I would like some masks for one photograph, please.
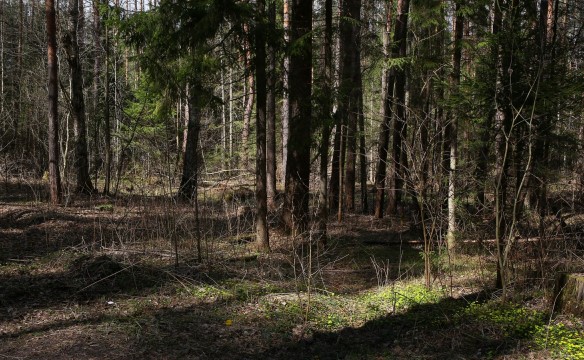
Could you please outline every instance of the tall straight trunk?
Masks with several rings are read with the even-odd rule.
[[[101,69],[102,55],[100,51],[101,43],[101,16],[99,10],[99,0],[93,0],[92,4],[93,10],[93,25],[94,23],[93,35],[94,51],[93,74],[92,107],[93,121],[95,128],[93,134],[93,149],[92,160],[94,168],[93,170],[95,178],[95,185],[97,188],[97,183],[99,171],[99,165],[100,161],[98,161],[100,144],[99,135],[99,104]]]
[[[407,135],[407,123],[406,114],[405,93],[406,77],[404,72],[400,70],[396,76],[395,85],[395,92],[396,110],[392,138],[392,161],[393,165],[391,169],[394,187],[389,190],[387,210],[387,214],[397,214],[398,208],[402,203],[404,196],[404,189],[407,161],[407,156],[405,146]]]
[[[341,116],[347,125],[346,138],[346,158],[344,182],[345,209],[349,212],[354,212],[355,208],[356,158],[357,160],[357,126],[359,119],[359,108],[361,88],[360,61],[360,20],[361,0],[341,0],[340,16],[341,20],[340,29],[340,47],[341,69],[340,96],[340,110]]]
[[[19,135],[19,130],[22,114],[22,101],[20,80],[22,75],[23,64],[24,30],[24,0],[19,0],[18,31],[17,56],[15,74],[17,79],[13,84],[16,98],[14,104],[13,129],[14,138],[17,139]],[[18,146],[18,141],[13,141],[13,147]]]
[[[256,77],[256,166],[256,246],[259,251],[264,252],[269,252],[269,243],[267,219],[267,200],[266,147],[266,112],[267,108],[266,79],[266,42],[265,33],[266,29],[265,22],[265,0],[258,0],[257,2],[255,43],[256,53],[255,61],[256,69],[255,73]]]
[[[79,0],[69,0],[69,29],[64,39],[63,43],[65,50],[66,58],[70,68],[71,101],[72,115],[74,124],[75,146],[75,158],[74,165],[76,173],[76,192],[84,193],[88,194],[93,192],[93,187],[89,173],[89,165],[87,145],[86,126],[85,106],[83,90],[83,79],[82,66],[79,55],[78,33],[79,25]]]
[[[284,221],[294,238],[307,235],[309,215],[309,191],[310,171],[311,123],[312,113],[311,109],[312,71],[312,0],[291,0],[290,40],[296,50],[290,53],[289,88],[290,133],[288,148],[288,158],[286,166],[284,217]]]
[[[276,29],[276,0],[269,0],[268,11],[268,28],[267,33],[270,34],[268,38],[268,50],[267,59],[268,63],[267,86],[267,107],[266,111],[267,123],[266,154],[266,170],[267,182],[266,187],[268,208],[273,211],[276,209],[276,161],[276,50],[273,37]]]
[[[458,141],[457,137],[458,129],[458,118],[456,114],[453,114],[450,124],[449,139],[450,149],[450,159],[448,181],[448,219],[447,242],[448,248],[453,251],[456,246],[456,239],[455,235],[456,229],[456,199],[455,186],[458,152]],[[458,0],[455,4],[455,19],[453,32],[454,36],[454,45],[452,57],[453,68],[450,79],[452,92],[457,92],[460,84],[462,49],[462,42],[464,31],[464,19],[461,12],[462,0]]]
[[[112,158],[111,128],[110,115],[110,61],[109,38],[109,30],[106,24],[105,33],[105,65],[104,88],[104,112],[103,112],[105,147],[105,178],[103,194],[109,195],[111,182]]]
[[[225,86],[226,83],[224,74],[225,70],[223,64],[223,60],[221,60],[221,67],[220,71],[221,83],[221,105],[222,139],[222,170],[227,170],[229,167],[227,149],[227,135],[228,131],[227,116],[227,111],[226,102],[227,102]],[[181,112],[177,111],[177,118]]]
[[[5,83],[4,79],[5,75],[5,62],[4,58],[5,54],[4,33],[4,0],[0,0],[0,95],[5,93]],[[6,136],[7,129],[7,125],[4,120],[2,123],[2,134],[3,134],[0,138],[0,149],[4,149],[8,140]],[[5,108],[4,97],[3,95],[0,98],[0,116],[4,117]]]
[[[255,83],[253,64],[251,46],[251,40],[245,40],[244,59],[246,79],[245,106],[243,116],[243,123],[242,142],[243,146],[242,153],[242,167],[247,170],[250,166],[249,161],[249,144],[250,128],[254,102],[255,102]],[[244,24],[244,31],[248,38],[251,38],[248,24]]]
[[[50,202],[58,205],[61,201],[61,185],[59,167],[59,136],[58,113],[58,65],[57,54],[56,31],[56,17],[54,0],[46,0],[45,4],[47,36],[48,74],[48,112],[49,116],[48,121],[48,145]]]
[[[197,101],[197,90],[193,87],[189,87],[186,94],[188,111],[186,120],[187,124],[186,130],[185,149],[183,160],[183,164],[181,181],[179,189],[179,195],[181,198],[196,201],[197,191],[198,169],[198,153],[197,148],[199,139],[200,121],[201,111]]]
[[[367,180],[367,154],[366,150],[365,127],[365,122],[363,98],[363,91],[361,91],[359,95],[358,119],[359,131],[359,156],[360,172],[359,170],[360,177],[359,181],[360,185],[361,195],[361,211],[364,215],[369,213],[368,195]],[[361,78],[361,72],[359,72],[359,78]],[[363,83],[360,79],[358,83]]]
[[[394,92],[394,78],[392,70],[384,67],[382,75],[382,91],[381,122],[378,143],[378,160],[377,169],[375,177],[375,191],[374,216],[379,219],[383,217],[385,192],[387,171],[387,161],[391,129],[392,105],[392,100]],[[390,36],[393,4],[393,0],[390,0],[386,5],[386,16],[385,29],[383,35],[383,40],[384,58],[386,61],[396,54],[396,46],[392,45],[390,50]]]
[[[333,114],[333,120],[335,131],[333,141],[333,150],[331,162],[331,176],[328,188],[328,205],[330,209],[338,209],[340,189],[340,181],[342,172],[341,170],[341,150],[342,130],[341,117],[338,111]]]
[[[389,191],[387,208],[387,212],[391,214],[396,214],[398,205],[402,202],[402,194],[407,163],[406,155],[404,146],[407,135],[406,106],[405,101],[406,74],[404,68],[397,69],[393,68],[394,75],[393,77],[395,89],[394,90],[394,99],[396,110],[394,118],[392,141],[392,162],[391,173],[392,181],[394,186]],[[397,52],[397,57],[405,58],[407,47],[407,25],[410,0],[398,0],[397,18],[394,35],[394,41],[392,45]],[[391,78],[387,85],[391,86]]]
[[[282,178],[285,182],[286,174],[288,153],[289,129],[290,117],[289,90],[290,68],[290,57],[287,49],[283,61],[282,88],[282,112],[281,116],[282,130]],[[290,2],[293,0],[283,0],[283,27],[285,48],[288,48],[290,44]]]
[[[328,155],[330,144],[332,101],[331,93],[332,83],[332,0],[325,0],[325,27],[323,47],[324,63],[322,77],[322,91],[323,95],[322,114],[321,118],[323,122],[322,129],[322,136],[319,150],[320,156],[319,179],[318,225],[319,236],[318,240],[321,246],[326,245],[327,235],[327,227],[329,210],[328,203],[328,179],[327,175],[328,169]]]

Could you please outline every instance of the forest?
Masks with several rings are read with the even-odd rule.
[[[0,359],[584,359],[584,2],[573,0],[0,0]]]

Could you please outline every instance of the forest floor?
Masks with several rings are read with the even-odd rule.
[[[169,199],[133,195],[76,199],[66,207],[50,207],[32,196],[34,188],[5,183],[0,192],[0,359],[440,359],[513,359],[584,358],[584,322],[577,317],[550,314],[549,289],[538,285],[511,292],[510,300],[503,303],[499,294],[490,287],[494,282],[494,261],[489,246],[472,243],[451,260],[439,248],[430,254],[433,272],[430,291],[423,285],[424,263],[420,236],[401,218],[377,220],[365,215],[349,215],[340,223],[331,219],[329,230],[330,240],[325,250],[306,246],[295,246],[277,231],[272,231],[270,255],[257,254],[253,247],[253,213],[235,196],[210,196],[202,201],[199,232],[196,228],[191,205],[174,203]],[[202,262],[196,249],[200,246]]]

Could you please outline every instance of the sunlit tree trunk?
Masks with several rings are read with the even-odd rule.
[[[283,61],[282,88],[282,112],[281,116],[282,130],[282,179],[286,179],[286,173],[288,153],[289,127],[290,119],[289,90],[290,57],[287,50]],[[293,0],[283,0],[283,24],[284,40],[285,46],[289,46],[290,42],[290,2]]]
[[[384,201],[386,189],[387,161],[391,128],[390,128],[392,113],[392,99],[394,91],[394,78],[390,75],[392,71],[385,66],[382,73],[382,81],[381,96],[382,100],[381,111],[381,123],[379,132],[378,149],[378,160],[377,169],[375,177],[375,191],[374,216],[382,219],[384,211]],[[384,61],[390,60],[390,53],[394,53],[390,47],[390,38],[392,19],[393,0],[391,0],[386,4],[385,25],[383,35],[383,41]]]
[[[455,235],[456,229],[456,203],[455,182],[457,178],[456,174],[458,153],[458,141],[457,137],[458,129],[458,117],[454,113],[450,122],[450,131],[446,131],[450,137],[449,141],[450,147],[450,157],[448,181],[448,221],[447,240],[448,248],[453,251],[456,246],[456,239]],[[450,81],[452,91],[457,91],[460,84],[462,49],[462,44],[464,21],[461,11],[462,0],[455,1],[455,19],[453,32],[454,36],[454,45],[452,57],[453,68]]]
[[[331,115],[332,111],[332,97],[331,93],[332,85],[332,0],[325,0],[325,27],[323,47],[324,63],[322,70],[322,110],[321,119],[323,123],[322,128],[321,141],[319,150],[320,156],[319,179],[318,225],[318,241],[323,247],[326,243],[327,237],[327,228],[329,208],[328,205],[328,165],[330,141],[330,137],[332,121]]]

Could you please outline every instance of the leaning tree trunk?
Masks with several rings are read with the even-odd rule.
[[[74,125],[75,143],[75,160],[74,164],[76,172],[76,192],[84,193],[88,194],[93,192],[93,187],[89,173],[89,165],[87,145],[86,126],[85,105],[83,91],[83,80],[82,65],[80,61],[78,37],[79,13],[79,0],[70,0],[69,7],[69,32],[65,35],[63,43],[66,55],[66,59],[70,67],[71,101],[72,113]]]
[[[59,168],[59,141],[58,110],[58,66],[56,36],[56,17],[54,0],[46,0],[45,6],[46,12],[47,41],[48,45],[47,51],[48,59],[48,108],[49,112],[48,137],[49,163],[49,176],[50,200],[52,204],[59,204],[61,201],[61,188]]]

